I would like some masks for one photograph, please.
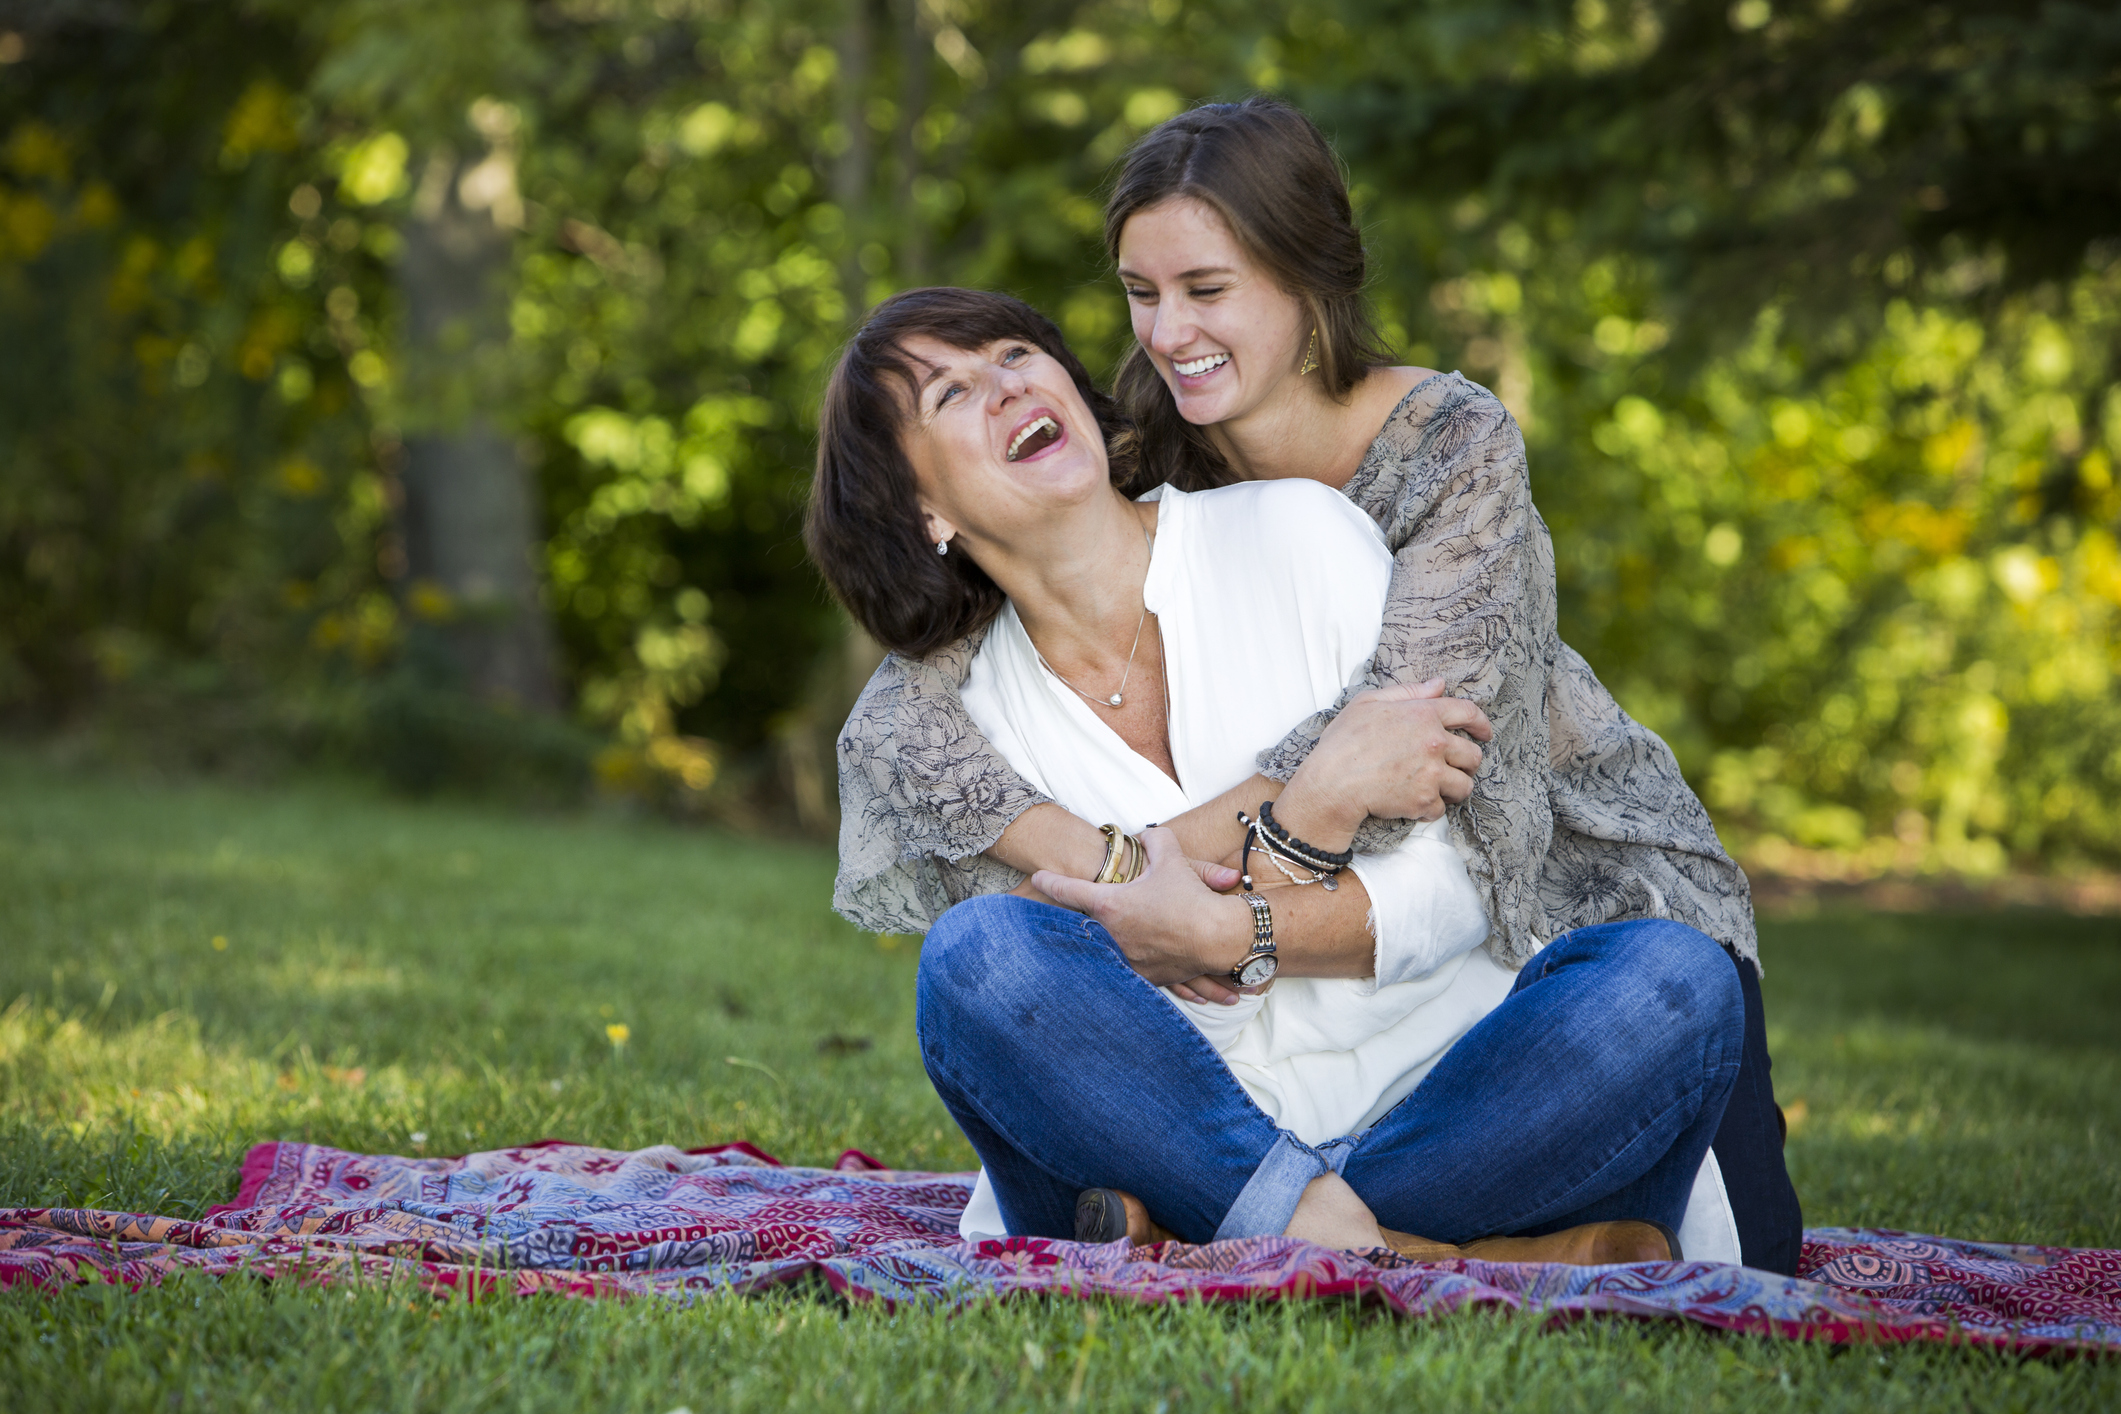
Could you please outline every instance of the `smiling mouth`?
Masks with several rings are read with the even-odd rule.
[[[1006,455],[1007,460],[1014,462],[1035,454],[1056,442],[1061,434],[1060,426],[1054,418],[1042,415],[1019,431],[1011,442]]]
[[[1194,377],[1208,373],[1228,362],[1230,356],[1226,352],[1208,356],[1188,362],[1174,362],[1173,367],[1181,376]]]

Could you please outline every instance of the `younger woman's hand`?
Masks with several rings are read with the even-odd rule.
[[[1444,697],[1441,678],[1414,686],[1391,686],[1362,693],[1337,715],[1275,806],[1276,814],[1299,836],[1325,849],[1343,849],[1365,817],[1430,821],[1441,817],[1447,804],[1468,799],[1484,755],[1478,743],[1492,740],[1493,728],[1485,714],[1468,700]]]

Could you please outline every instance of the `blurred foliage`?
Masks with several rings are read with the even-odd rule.
[[[487,777],[508,775],[509,732],[420,703],[406,683],[448,596],[406,577],[398,517],[403,437],[479,409],[507,430],[538,480],[546,599],[604,785],[678,800],[779,791],[823,815],[819,742],[863,661],[802,560],[795,529],[822,373],[858,310],[897,287],[943,280],[1010,289],[1053,312],[1094,369],[1113,366],[1128,326],[1099,245],[1099,186],[1134,136],[1191,102],[1274,89],[1316,112],[1351,162],[1386,326],[1411,362],[1466,369],[1518,412],[1561,560],[1564,630],[1633,711],[1670,738],[1728,834],[1761,863],[1839,875],[2112,862],[2121,852],[2121,717],[2111,686],[2116,660],[2121,195],[2106,157],[2121,138],[2121,22],[2105,7],[1992,3],[1340,0],[1290,11],[1236,0],[811,0],[775,5],[737,0],[165,0],[137,8],[48,0],[0,36],[0,360],[0,707],[25,722],[144,712],[208,755],[264,743],[359,754],[413,783],[483,749]],[[409,367],[401,231],[438,181],[511,233],[505,340],[466,340],[448,369]],[[556,761],[564,746],[522,722],[528,759]]]

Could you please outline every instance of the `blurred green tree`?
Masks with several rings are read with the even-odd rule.
[[[1394,289],[1408,330],[1492,379],[1528,427],[1539,496],[1561,547],[1565,633],[1678,749],[1726,828],[1782,867],[1997,869],[2007,857],[2111,857],[2121,838],[2107,801],[2121,778],[2121,719],[2110,691],[2115,661],[2115,323],[2121,207],[2109,156],[2121,142],[2121,19],[2109,6],[1853,0],[1830,3],[1509,3],[1476,7],[1442,1],[1413,7],[1357,3],[1302,31],[1298,92],[1337,128],[1400,269],[1424,272]]]
[[[1295,11],[1238,0],[795,0],[270,0],[125,8],[54,0],[0,24],[0,359],[0,705],[22,720],[149,712],[206,756],[258,742],[361,752],[407,781],[567,772],[573,739],[535,710],[557,702],[598,741],[605,786],[729,810],[777,797],[815,825],[830,817],[829,736],[869,660],[803,564],[796,530],[819,384],[853,319],[890,290],[937,279],[1011,289],[1052,312],[1094,368],[1110,368],[1129,333],[1100,248],[1100,184],[1136,135],[1191,102],[1281,90],[1318,114],[1347,156],[1373,249],[1378,305],[1410,361],[1467,369],[1520,415],[1562,562],[1564,629],[1636,713],[1670,737],[1736,843],[1780,867],[1860,873],[2121,857],[2121,715],[2112,692],[2120,593],[2114,183],[2121,26],[2101,7],[1865,0],[1336,1]]]

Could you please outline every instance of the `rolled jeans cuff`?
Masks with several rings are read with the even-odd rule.
[[[1353,1152],[1354,1140],[1346,1138],[1335,1139],[1315,1148],[1301,1142],[1288,1130],[1280,1130],[1274,1143],[1232,1205],[1214,1235],[1215,1241],[1284,1234],[1308,1184],[1326,1173],[1341,1173]]]

